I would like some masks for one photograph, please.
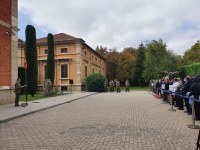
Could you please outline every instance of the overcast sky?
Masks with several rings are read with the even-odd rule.
[[[43,0],[19,0],[19,29],[20,27],[19,35],[23,40],[25,36],[25,28],[27,24],[31,24],[35,26],[37,34],[37,38],[45,37],[49,33],[55,34],[60,33],[65,33],[85,40],[88,45],[95,49],[97,45],[101,45],[105,47],[112,48],[116,47],[120,51],[126,47],[133,47],[137,48],[141,41],[163,39],[167,44],[169,49],[171,49],[176,53],[181,55],[198,40],[200,40],[200,0],[117,0]]]

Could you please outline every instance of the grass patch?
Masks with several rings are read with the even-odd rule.
[[[142,87],[144,88],[140,87],[130,87],[130,90],[145,91],[149,91],[149,87]],[[124,89],[125,91],[125,87],[123,87]]]
[[[33,98],[30,94],[28,95],[27,96],[27,101],[33,101],[37,100],[42,99],[53,97],[60,96],[61,95],[65,95],[63,94],[57,94],[50,96],[46,96],[42,94],[44,93],[38,93],[34,94],[34,96]],[[25,95],[20,95],[19,101],[26,101],[26,95],[24,94]]]
[[[149,91],[150,90],[149,87],[142,87],[144,88],[140,87],[130,87],[130,91]],[[125,87],[120,87],[121,92],[122,91],[125,91]],[[110,90],[108,86],[108,92]],[[116,89],[115,90],[116,92]]]

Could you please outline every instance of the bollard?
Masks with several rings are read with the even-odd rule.
[[[193,98],[192,105],[192,124],[188,125],[188,128],[195,129],[200,129],[200,126],[196,125],[195,124],[195,113],[194,104],[194,100]]]
[[[170,96],[171,109],[168,110],[170,111],[177,111],[173,109],[173,105],[172,92],[170,90],[169,98]]]

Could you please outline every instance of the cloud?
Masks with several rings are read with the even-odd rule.
[[[135,1],[127,0],[120,1],[112,0],[102,0],[100,1],[88,0],[33,0],[29,1],[25,0],[19,0],[19,13],[25,14],[29,16],[31,20],[35,25],[40,27],[41,31],[44,31],[46,37],[46,32],[56,33],[63,32],[78,37],[83,38],[90,46],[94,48],[98,45],[102,45],[110,48],[117,47],[119,51],[126,46],[138,47],[139,43],[146,40],[150,41],[155,39],[156,40],[162,38],[167,44],[169,48],[174,50],[176,53],[181,54],[195,43],[200,38],[197,33],[200,33],[200,11],[199,7],[200,1],[196,0],[189,1],[185,0],[156,0],[152,1],[146,0],[133,0]]]

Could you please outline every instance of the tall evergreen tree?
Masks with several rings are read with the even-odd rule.
[[[38,73],[37,58],[36,38],[36,33],[35,28],[31,25],[27,25],[25,33],[26,33],[25,51],[26,55],[27,67],[27,79],[28,91],[33,97],[36,92],[37,88]]]
[[[143,76],[144,66],[145,52],[145,48],[142,42],[139,46],[138,50],[137,51],[137,56],[135,66],[134,76],[133,78],[134,84],[141,86],[143,86],[143,80],[144,82]]]
[[[54,39],[52,34],[50,33],[49,33],[47,38],[48,40],[48,50],[47,65],[47,78],[49,78],[51,80],[52,84],[53,87],[55,70],[54,57]]]

